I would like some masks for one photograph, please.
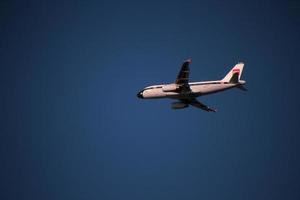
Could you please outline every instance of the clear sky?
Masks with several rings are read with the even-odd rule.
[[[1,89],[0,108],[0,199],[61,200],[69,199],[138,200],[183,199],[274,200],[279,199],[300,200],[300,126],[299,119],[300,103],[299,69],[300,47],[300,1],[220,1],[10,1],[0,2],[0,85]],[[218,109],[218,113],[208,113],[193,107],[175,111],[170,109],[171,100],[143,100],[136,97],[138,91],[148,85],[174,81],[182,63],[185,58],[192,58],[190,80],[195,81],[221,79],[237,61],[245,61],[245,66],[242,78],[247,81],[248,93],[236,89],[198,99],[204,103]]]

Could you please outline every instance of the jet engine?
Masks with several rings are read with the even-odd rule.
[[[164,85],[162,88],[163,91],[166,92],[170,92],[175,91],[179,89],[179,86],[176,84],[166,84],[168,85]]]
[[[172,105],[172,109],[182,109],[188,107],[189,105],[182,102],[173,102]]]

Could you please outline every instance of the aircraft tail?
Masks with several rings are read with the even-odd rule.
[[[235,83],[239,83],[240,81],[240,77],[241,77],[244,65],[244,63],[242,62],[240,62],[234,66],[229,72],[222,80],[224,82]]]

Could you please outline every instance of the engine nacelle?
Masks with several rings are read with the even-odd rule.
[[[188,107],[189,105],[182,102],[173,102],[172,105],[172,109],[182,109]]]
[[[163,91],[166,92],[170,92],[175,91],[179,89],[179,86],[176,84],[166,84],[168,85],[164,85],[162,88]]]

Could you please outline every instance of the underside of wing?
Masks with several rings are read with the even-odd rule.
[[[186,103],[188,103],[193,106],[199,108],[208,112],[215,112],[218,110],[209,107],[206,105],[198,101],[198,100],[194,98],[190,100]]]
[[[191,59],[187,59],[189,60],[184,61],[184,63],[183,63],[180,71],[175,82],[176,84],[181,85],[188,85],[189,78],[189,74],[190,70],[189,69],[189,64],[191,63]]]

